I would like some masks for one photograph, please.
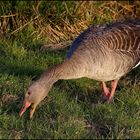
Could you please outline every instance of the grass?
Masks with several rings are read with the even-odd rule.
[[[40,104],[35,114],[33,119],[29,120],[29,110],[20,118],[18,114],[22,105],[24,94],[28,86],[32,79],[39,75],[51,65],[61,62],[64,59],[67,49],[53,52],[42,51],[40,50],[42,42],[39,40],[32,41],[32,38],[19,34],[18,38],[7,40],[1,40],[0,45],[0,100],[1,98],[0,107],[0,139],[17,138],[22,138],[51,138],[56,139],[61,138],[73,139],[92,138],[116,138],[120,139],[131,138],[140,138],[140,93],[139,83],[137,76],[139,69],[134,70],[128,75],[122,79],[120,81],[114,100],[111,104],[103,103],[99,100],[101,92],[99,82],[85,78],[74,80],[58,81],[51,90],[48,97]]]
[[[33,119],[29,120],[29,110],[20,118],[18,114],[21,108],[24,95],[31,81],[37,77],[51,65],[59,63],[65,58],[68,48],[58,51],[46,51],[41,49],[44,43],[56,43],[67,40],[72,40],[80,32],[92,23],[97,24],[116,20],[120,17],[124,17],[128,15],[131,17],[139,17],[139,2],[135,2],[134,6],[125,1],[124,3],[114,1],[110,2],[73,2],[60,2],[54,1],[53,3],[41,1],[34,2],[16,1],[13,2],[8,1],[4,2],[0,2],[0,27],[0,107],[0,139],[44,139],[48,138],[55,139],[117,139],[140,139],[140,80],[139,75],[140,68],[135,69],[120,80],[117,89],[114,100],[111,104],[101,102],[100,97],[101,91],[99,82],[85,78],[74,80],[61,80],[56,83],[51,90],[48,97],[40,104],[35,113]],[[53,7],[49,6],[53,4]]]

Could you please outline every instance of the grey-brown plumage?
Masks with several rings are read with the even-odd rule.
[[[100,26],[98,27],[93,27],[93,26],[87,29],[83,34],[82,39],[79,44],[77,43],[73,45],[79,45],[73,52],[71,48],[72,54],[67,56],[70,58],[74,58],[86,61],[87,67],[87,73],[86,77],[92,78],[101,81],[109,81],[114,79],[118,79],[122,76],[128,72],[134,67],[137,65],[140,60],[140,22],[129,21],[127,22],[118,22],[111,25]],[[75,56],[79,56],[78,58]]]
[[[96,26],[91,26],[77,37],[73,43],[69,51],[65,60],[60,64],[58,64],[50,68],[45,72],[41,76],[37,81],[30,86],[25,96],[25,101],[22,109],[19,115],[22,115],[28,106],[32,103],[33,105],[33,109],[30,116],[32,117],[34,111],[39,102],[44,99],[47,95],[52,86],[57,80],[62,79],[75,79],[83,77],[86,77],[100,81],[102,81],[103,96],[105,96],[109,101],[113,98],[117,84],[118,80],[134,68],[139,65],[140,59],[140,21],[124,21],[122,22],[118,22],[106,25]],[[112,81],[111,87],[111,91],[109,91],[105,84],[106,81]],[[29,104],[26,108],[27,101]]]

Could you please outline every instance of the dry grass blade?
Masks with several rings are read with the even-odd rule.
[[[31,23],[32,22],[39,17],[39,15],[37,16],[36,17],[32,19],[28,22],[22,26],[18,28],[12,32],[10,33],[13,34],[19,31],[20,30],[21,30]]]
[[[13,14],[9,15],[6,15],[0,16],[2,18],[7,18],[19,15],[17,14]]]

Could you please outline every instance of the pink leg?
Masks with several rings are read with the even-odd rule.
[[[102,91],[103,89],[102,96],[102,97],[107,99],[110,93],[107,87],[106,86],[105,82],[102,82],[101,85]]]
[[[111,92],[108,98],[108,102],[111,102],[114,96],[115,92],[118,82],[118,80],[115,80],[111,82]]]

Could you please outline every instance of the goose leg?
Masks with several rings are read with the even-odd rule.
[[[110,93],[108,98],[108,102],[111,102],[114,96],[115,92],[118,82],[118,80],[115,80],[111,82],[111,93]]]
[[[105,100],[107,100],[109,97],[110,92],[109,91],[107,87],[106,86],[105,82],[102,82],[101,85],[102,91],[103,89],[101,97]]]

